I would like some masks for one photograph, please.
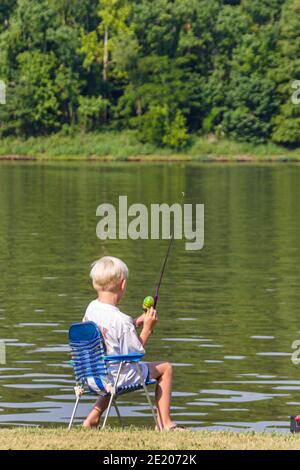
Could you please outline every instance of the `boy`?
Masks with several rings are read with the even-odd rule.
[[[94,263],[90,274],[93,282],[93,286],[97,292],[98,298],[90,303],[86,311],[83,321],[92,321],[96,323],[101,331],[105,342],[107,355],[113,355],[145,352],[144,348],[150,336],[157,321],[157,315],[156,310],[152,308],[135,320],[120,311],[117,306],[125,293],[128,274],[128,269],[125,263],[119,259],[113,257],[105,256]],[[156,391],[157,418],[160,429],[165,431],[185,429],[172,422],[170,415],[170,406],[172,382],[172,365],[167,362],[154,362],[150,363],[140,362],[144,380],[148,377],[157,380]],[[84,421],[83,426],[89,428],[98,426],[102,414],[108,406],[109,397],[100,397],[93,409]],[[140,383],[140,378],[133,364],[127,363],[124,368],[117,385]],[[108,372],[115,380],[118,364],[108,366]],[[135,327],[143,326],[139,338],[135,328]]]

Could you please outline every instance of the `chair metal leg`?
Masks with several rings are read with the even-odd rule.
[[[111,393],[111,395],[109,403],[106,414],[105,415],[104,421],[101,429],[104,429],[105,428],[109,413],[110,413],[110,411],[114,397],[113,393]]]
[[[109,403],[107,410],[102,427],[101,429],[103,430],[105,428],[108,417],[114,400],[117,392],[117,387],[122,367],[124,363],[122,362],[121,362],[118,370],[116,379],[115,383],[111,392],[111,395]]]
[[[113,404],[115,408],[119,421],[121,427],[123,427],[123,421],[121,417],[120,412],[115,399],[113,400]]]
[[[73,410],[69,424],[68,429],[69,430],[71,429],[73,422],[78,406],[80,400],[80,396],[79,394],[76,398],[76,400]]]
[[[149,404],[154,421],[158,429],[160,430],[160,426],[159,426],[157,418],[149,393],[143,377],[141,368],[139,363],[136,363],[136,366],[141,379],[141,382],[146,395],[147,400]]]

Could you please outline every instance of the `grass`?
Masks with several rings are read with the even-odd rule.
[[[31,157],[38,160],[109,160],[139,160],[152,161],[156,160],[203,161],[300,161],[300,149],[289,150],[271,143],[260,145],[233,142],[229,140],[219,140],[192,135],[190,147],[180,153],[170,149],[158,147],[140,142],[135,131],[105,131],[107,132],[83,134],[79,132],[69,135],[57,134],[44,137],[31,137],[26,140],[18,138],[7,137],[0,140],[0,158],[26,158]]]
[[[300,450],[300,434],[258,433],[250,432],[246,433],[193,431],[186,432],[158,433],[152,430],[130,427],[124,429],[108,428],[104,431],[96,430],[84,430],[80,428],[75,428],[69,432],[64,428],[44,428],[34,427],[26,428],[0,429],[0,450],[7,450],[113,450],[241,450]]]

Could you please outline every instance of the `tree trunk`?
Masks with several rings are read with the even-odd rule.
[[[106,85],[108,81],[108,62],[109,58],[108,47],[108,27],[106,24],[104,27],[104,43],[103,62],[103,79],[105,83]],[[103,117],[104,121],[106,124],[108,117],[107,106],[106,105],[104,110]],[[107,98],[106,93],[105,91],[105,98]]]
[[[136,104],[136,112],[139,117],[142,115],[142,107],[141,98],[138,98]]]
[[[106,81],[108,80],[108,28],[105,24],[104,31],[104,44],[103,63],[103,80]]]

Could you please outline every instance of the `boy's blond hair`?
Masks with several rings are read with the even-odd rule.
[[[101,291],[108,291],[115,292],[119,290],[121,280],[127,280],[129,272],[127,267],[125,263],[121,260],[117,258],[109,256],[105,256],[96,261],[92,264],[92,268],[90,273],[95,289]]]

